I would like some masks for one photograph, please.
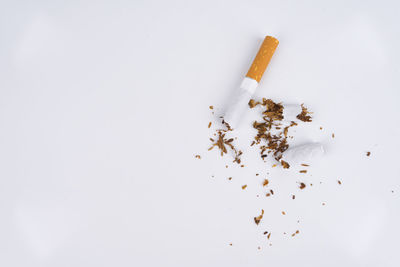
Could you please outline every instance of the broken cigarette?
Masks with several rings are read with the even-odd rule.
[[[241,116],[245,110],[261,79],[276,49],[279,43],[279,41],[275,38],[270,36],[266,36],[250,68],[242,82],[238,90],[232,100],[225,113],[224,117],[224,121],[226,122],[233,128],[237,127]]]

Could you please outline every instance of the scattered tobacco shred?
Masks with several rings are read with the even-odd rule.
[[[301,182],[299,186],[300,189],[304,189],[306,186],[306,184],[302,182]]]
[[[285,169],[291,168],[289,162],[285,161],[283,155],[289,148],[289,144],[288,139],[293,139],[293,136],[289,136],[289,129],[298,125],[295,121],[284,122],[284,106],[280,103],[276,103],[270,99],[262,98],[262,102],[251,99],[248,104],[251,109],[259,106],[261,109],[261,119],[254,121],[252,127],[256,130],[256,134],[251,142],[250,146],[256,145],[260,150],[260,156],[264,161],[268,156],[275,160],[277,164],[271,166],[276,168],[278,163]],[[233,130],[228,123],[222,120],[223,129],[217,129],[210,140],[212,143],[210,150],[217,146],[222,157],[230,151],[234,153],[234,161],[241,167],[245,167],[241,162],[242,151],[235,147],[234,142],[237,138],[229,136]],[[312,122],[311,112],[306,108],[304,104],[301,105],[302,112],[295,117],[302,122]],[[260,216],[254,217],[254,221],[258,226],[263,218],[264,211],[262,208]],[[269,185],[269,179],[264,179],[261,186],[265,187]],[[266,194],[267,197],[274,195],[274,191],[271,188]],[[302,189],[306,188],[306,184],[299,181],[299,188]],[[267,235],[268,241],[271,236],[271,232],[265,231],[263,235]],[[241,186],[242,190],[247,189],[247,184]],[[299,233],[299,229],[291,235],[294,236]],[[307,170],[300,170],[299,173],[307,173]],[[213,122],[209,122],[208,128],[211,128]],[[309,165],[304,163],[300,166],[309,167]],[[286,211],[281,211],[282,215],[286,215]],[[295,200],[295,194],[290,197]],[[213,110],[213,105],[208,107]],[[367,156],[370,156],[370,152],[367,152]],[[200,155],[196,155],[196,158],[200,158]],[[228,177],[228,180],[232,180],[232,177]],[[259,172],[254,175],[259,176]],[[324,128],[319,127],[321,131]],[[333,132],[331,137],[334,138]],[[228,168],[228,164],[224,167]],[[228,245],[232,246],[232,242]],[[338,179],[340,185],[341,183]]]
[[[262,102],[249,101],[250,107],[254,106],[259,104],[266,108],[262,113],[262,121],[258,122],[254,120],[253,127],[257,130],[257,134],[254,139],[255,143],[259,144],[264,141],[260,147],[261,153],[260,151],[261,156],[269,154],[273,154],[277,159],[279,161],[282,153],[287,150],[288,146],[286,137],[282,137],[282,132],[276,135],[272,134],[272,129],[278,127],[280,130],[280,125],[279,121],[283,120],[283,110],[284,108],[282,104],[273,102],[271,99],[267,99],[263,98]]]
[[[196,160],[197,159],[201,159],[201,156],[199,155],[195,155]]]
[[[231,126],[230,128],[229,124],[223,121],[223,125],[225,125],[226,129],[220,129],[216,130],[216,135],[217,133],[218,138],[216,141],[210,137],[210,141],[213,142],[212,146],[207,150],[211,150],[215,147],[219,147],[221,154],[221,156],[228,153],[228,151],[227,147],[231,149],[234,153],[235,154],[234,161],[232,162],[237,162],[235,163],[240,164],[241,162],[240,156],[242,155],[242,151],[235,148],[233,144],[234,138],[230,138],[226,137],[227,133],[232,131]]]
[[[234,244],[231,243],[228,245],[232,246]]]
[[[296,232],[292,234],[292,238],[293,237],[298,234],[299,234],[299,230],[296,230]]]
[[[367,153],[366,151],[366,156],[370,156],[371,154],[372,153],[368,151]]]
[[[332,138],[335,138],[335,134],[333,132],[332,134]]]
[[[312,121],[312,117],[309,115],[310,113],[304,105],[305,104],[301,104],[302,110],[302,112],[296,116],[297,118],[298,119],[305,122],[310,122]]]
[[[343,183],[339,180],[338,179],[338,184],[341,185]]]
[[[286,169],[290,167],[290,166],[286,161],[282,160],[281,159],[281,163],[284,169],[285,167]]]
[[[255,144],[259,145],[260,151],[260,155],[263,160],[270,154],[276,161],[280,162],[283,168],[289,168],[290,166],[288,162],[282,160],[282,155],[289,147],[288,140],[287,142],[289,128],[298,125],[293,120],[290,125],[283,128],[281,122],[284,118],[283,114],[284,106],[280,103],[276,103],[270,99],[263,98],[261,102],[252,99],[248,102],[251,109],[259,105],[266,109],[262,111],[262,121],[253,121],[253,128],[257,130],[257,133],[251,146]],[[302,103],[302,112],[296,117],[300,120],[307,122],[311,122],[311,117],[306,107]],[[272,167],[276,167],[275,163]]]
[[[262,219],[264,214],[264,210],[262,208],[261,213],[262,214],[256,217],[254,217],[254,220],[257,225],[259,224]]]
[[[255,106],[259,104],[260,103],[256,103],[254,99],[251,99],[249,102],[249,104],[250,108],[254,108]]]
[[[289,128],[289,126],[287,126],[286,128],[285,126],[283,133],[285,137],[287,137]],[[276,129],[281,129],[277,127],[276,127]]]
[[[323,201],[322,205],[325,206],[325,203]]]

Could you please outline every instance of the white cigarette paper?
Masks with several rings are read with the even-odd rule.
[[[235,91],[227,108],[223,117],[224,121],[228,123],[232,128],[236,128],[238,125],[243,114],[244,114],[245,110],[249,108],[248,104],[254,93],[259,83],[255,80],[247,77],[245,77],[240,86],[239,89]]]
[[[283,155],[283,160],[287,162],[292,165],[292,164],[297,165],[295,164],[307,163],[320,157],[324,155],[325,151],[323,145],[320,143],[314,142],[316,143],[307,143],[305,144],[292,147],[285,151]]]

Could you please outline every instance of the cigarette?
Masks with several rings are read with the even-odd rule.
[[[251,66],[241,84],[239,88],[235,93],[230,104],[227,109],[223,118],[225,122],[229,124],[232,128],[236,128],[240,120],[241,116],[247,108],[248,103],[255,92],[262,77],[277,47],[279,43],[277,39],[271,36],[266,36]]]

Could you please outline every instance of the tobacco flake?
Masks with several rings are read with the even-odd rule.
[[[308,114],[311,114],[304,105],[305,104],[301,104],[302,112],[296,116],[297,118],[298,119],[304,122],[310,122],[312,121],[312,117]]]
[[[286,169],[290,167],[290,166],[286,161],[282,160],[281,159],[281,163],[284,169],[285,167]]]
[[[293,237],[298,234],[299,234],[299,230],[296,230],[296,232],[292,234],[292,238]]]
[[[262,214],[256,217],[254,217],[254,220],[257,225],[259,224],[262,219],[264,214],[264,210],[262,208],[261,213]]]

